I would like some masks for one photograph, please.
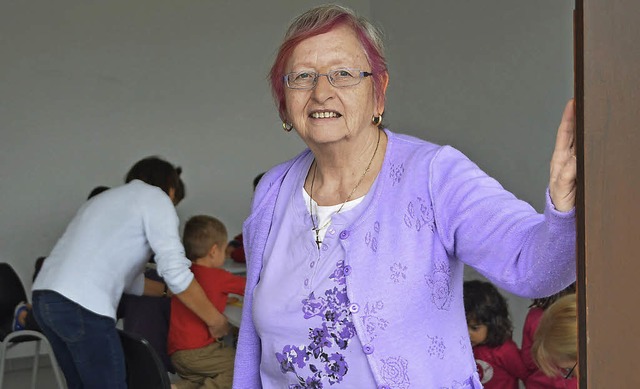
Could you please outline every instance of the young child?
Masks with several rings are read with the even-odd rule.
[[[482,383],[485,389],[519,389],[518,379],[525,380],[528,372],[521,358],[519,349],[511,337],[513,328],[509,315],[507,302],[494,285],[488,282],[476,280],[464,282],[463,297],[470,338],[474,355]]]
[[[170,326],[168,340],[168,352],[177,373],[184,380],[174,383],[178,389],[193,387],[232,388],[235,352],[233,348],[224,344],[221,340],[212,338],[205,323],[177,299],[172,298]],[[226,227],[218,220],[209,216],[199,215],[188,220],[184,229],[183,241],[186,255],[193,263],[191,270],[207,296],[220,312],[224,311],[229,293],[244,295],[246,278],[234,275],[220,268],[224,263],[227,238]]]
[[[540,370],[549,376],[557,377],[568,382],[570,379],[577,380],[578,375],[577,362],[577,326],[577,318],[576,295],[575,293],[562,296],[556,301],[544,312],[534,336],[534,342],[532,348],[532,355]]]
[[[527,314],[523,328],[521,355],[526,367],[529,371],[529,376],[525,382],[525,388],[530,389],[576,389],[578,384],[577,379],[573,378],[566,379],[560,376],[550,377],[543,373],[538,367],[534,361],[531,350],[534,342],[534,336],[544,312],[556,301],[561,297],[566,295],[575,293],[575,283],[556,294],[545,298],[534,299]]]

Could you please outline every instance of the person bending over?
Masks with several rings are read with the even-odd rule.
[[[51,345],[69,388],[126,388],[124,355],[116,327],[116,310],[123,292],[160,296],[165,293],[164,283],[145,279],[143,272],[151,253],[155,255],[158,272],[173,293],[203,320],[214,338],[225,335],[229,329],[227,320],[210,302],[189,269],[190,261],[185,257],[178,230],[179,224],[173,201],[179,180],[176,170],[171,163],[156,157],[148,157],[137,162],[127,174],[124,185],[112,188],[86,202],[78,211],[45,261],[32,289],[33,312],[38,323]]]

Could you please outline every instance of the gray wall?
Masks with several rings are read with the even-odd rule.
[[[4,1],[0,5],[0,261],[11,262],[29,287],[33,263],[38,256],[47,254],[93,186],[120,184],[127,169],[139,158],[156,153],[183,167],[188,196],[177,209],[182,219],[198,213],[214,214],[226,223],[231,235],[239,231],[249,208],[253,176],[298,152],[304,146],[295,135],[282,132],[266,82],[266,75],[288,21],[300,12],[322,1],[187,1],[151,0],[123,1],[37,0],[31,1]],[[360,0],[342,2],[380,24],[386,32],[391,79],[385,118],[391,129],[458,147],[515,194],[541,209],[555,133],[564,102],[572,96],[572,2],[553,0],[425,1]],[[509,296],[515,323],[519,327],[529,302]]]
[[[572,1],[545,0],[541,1],[511,0],[453,1],[440,0],[391,2],[382,0],[371,0],[372,17],[386,32],[391,81],[389,87],[386,120],[391,128],[442,144],[451,144],[464,152],[481,167],[519,197],[529,202],[541,212],[544,207],[544,192],[548,184],[550,156],[553,150],[555,135],[564,105],[573,94],[572,31]],[[524,320],[530,300],[519,298],[503,291],[509,303],[515,328],[514,338],[519,344]],[[467,278],[483,278],[471,269],[467,268]]]

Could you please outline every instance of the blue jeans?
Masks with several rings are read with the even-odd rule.
[[[33,313],[44,334],[51,344],[53,351],[66,379],[69,389],[98,389],[102,388],[117,389],[126,389],[126,374],[123,351],[114,320],[109,317],[99,315],[84,308],[56,292],[39,290],[33,292]]]

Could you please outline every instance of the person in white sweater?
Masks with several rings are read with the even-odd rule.
[[[179,183],[178,173],[172,164],[157,157],[148,157],[136,163],[127,174],[125,185],[113,188],[87,201],[79,210],[47,258],[33,286],[33,304],[35,318],[50,343],[70,388],[126,388],[124,357],[116,327],[116,309],[123,292],[158,296],[174,294],[206,323],[213,337],[223,337],[228,331],[228,321],[208,300],[189,268],[191,263],[185,256],[179,233],[179,221],[173,203]],[[158,274],[164,278],[165,284],[144,278],[143,271],[152,253],[155,257]]]

